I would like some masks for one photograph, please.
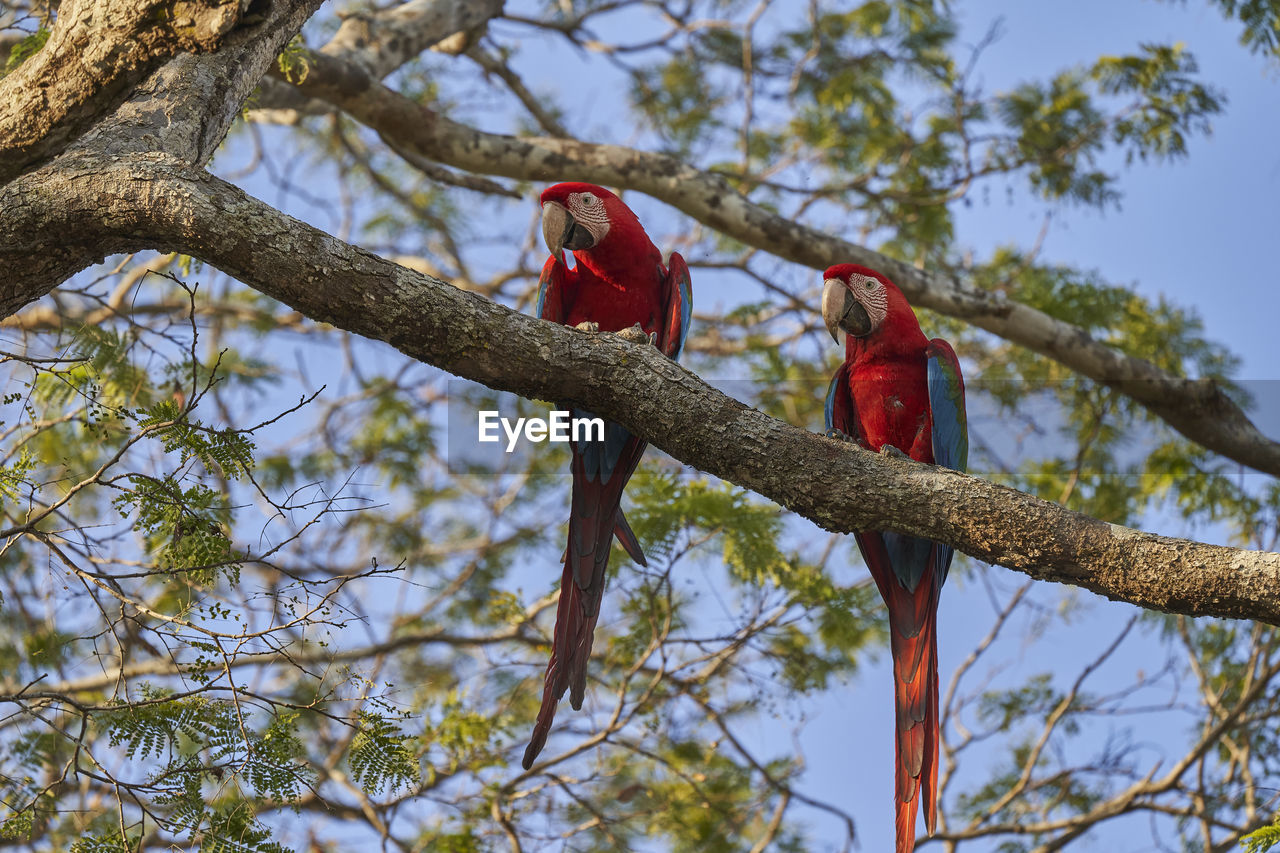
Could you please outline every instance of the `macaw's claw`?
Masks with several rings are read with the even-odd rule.
[[[580,331],[591,333],[599,333],[599,323],[589,321],[585,321],[576,325],[575,328]]]
[[[849,443],[857,444],[861,445],[861,442],[857,439],[847,434],[840,430],[834,428],[829,430],[825,433],[826,437],[837,440]]]
[[[637,323],[632,326],[618,331],[616,334],[628,342],[638,344],[655,343],[656,339],[656,334],[646,334],[641,325]]]
[[[910,459],[911,457],[895,446],[890,444],[884,444],[880,449],[880,454],[888,457],[900,459]]]

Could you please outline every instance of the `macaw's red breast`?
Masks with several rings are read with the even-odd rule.
[[[655,261],[648,275],[639,270],[627,270],[628,275],[606,278],[597,274],[579,257],[575,273],[567,283],[566,292],[568,307],[567,325],[575,326],[583,322],[599,323],[600,330],[614,332],[639,324],[647,332],[658,332],[664,307],[661,303],[662,293],[662,271]]]
[[[873,450],[878,450],[885,444],[892,445],[916,460],[930,463],[934,462],[931,440],[927,383],[927,363],[923,347],[917,354],[896,353],[887,358],[864,357],[853,363],[848,373],[848,384],[862,436]]]

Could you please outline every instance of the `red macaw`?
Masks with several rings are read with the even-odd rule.
[[[588,183],[561,183],[548,188],[541,194],[543,236],[551,254],[542,271],[537,307],[538,317],[571,326],[602,331],[618,331],[639,325],[666,356],[678,358],[690,324],[692,302],[689,269],[679,253],[672,253],[667,267],[633,212],[612,192]],[[531,740],[523,757],[523,767],[528,770],[546,742],[559,700],[568,688],[573,709],[581,709],[585,691],[586,671],[605,583],[611,543],[614,536],[637,563],[647,565],[645,557],[620,508],[621,494],[648,444],[618,424],[606,420],[604,441],[571,442],[572,493],[568,537],[551,656],[546,670],[542,702]],[[571,249],[576,262],[574,270],[567,267],[561,251]]]
[[[826,269],[822,302],[823,321],[839,345],[845,337],[845,360],[831,381],[826,404],[826,427],[870,449],[964,471],[967,466],[967,428],[963,382],[957,356],[944,339],[927,340],[902,292],[883,274],[862,266],[843,264]],[[935,832],[939,729],[936,618],[939,596],[953,557],[951,546],[889,531],[863,531],[854,536],[888,610],[897,725],[895,789],[897,853],[910,853],[914,848],[918,796],[923,789],[925,822],[929,833]]]

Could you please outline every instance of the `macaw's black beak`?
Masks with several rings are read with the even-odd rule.
[[[550,200],[543,205],[542,229],[545,242],[552,255],[558,258],[564,248],[573,251],[588,249],[595,245],[595,239],[591,232],[578,223],[562,204]]]
[[[827,279],[824,284],[822,299],[822,315],[827,329],[837,344],[843,344],[842,333],[860,337],[869,334],[871,330],[871,321],[865,309],[854,297],[844,282],[834,279]]]

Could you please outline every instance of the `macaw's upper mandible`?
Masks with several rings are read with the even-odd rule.
[[[542,192],[543,234],[551,254],[543,269],[537,305],[538,317],[578,328],[610,332],[639,325],[667,357],[678,357],[688,330],[692,301],[688,268],[680,255],[673,252],[667,266],[634,214],[616,195],[596,185],[564,182]],[[610,547],[615,537],[633,560],[644,566],[646,557],[620,508],[621,495],[647,444],[617,423],[606,421],[604,440],[571,441],[572,488],[568,538],[550,660],[545,675],[542,703],[522,765],[528,770],[546,742],[560,697],[569,689],[571,706],[580,709],[585,693],[587,667],[605,584]],[[569,269],[562,252],[572,251],[576,266]]]
[[[958,360],[947,341],[926,339],[903,293],[882,273],[857,265],[840,264],[825,272],[821,311],[827,329],[845,348],[845,360],[832,379],[826,402],[826,426],[869,449],[963,470],[967,464],[967,430],[963,383]],[[854,536],[888,610],[897,725],[895,735],[895,800],[897,853],[912,853],[918,804],[923,792],[925,822],[929,833],[935,832],[939,735],[936,616],[940,592],[952,560],[953,550],[944,544],[887,531],[864,531]]]

